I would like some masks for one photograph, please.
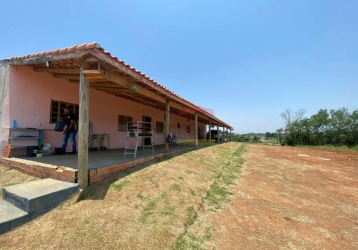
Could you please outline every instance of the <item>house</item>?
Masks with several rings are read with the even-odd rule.
[[[107,136],[110,141],[110,148],[124,148],[127,142],[127,121],[142,121],[149,122],[153,131],[152,137],[149,143],[157,145],[165,144],[165,152],[169,152],[169,146],[165,138],[169,132],[193,141],[194,145],[198,145],[198,139],[205,138],[207,125],[215,125],[227,130],[233,128],[212,114],[176,94],[136,69],[125,63],[105,50],[97,43],[89,43],[71,47],[0,60],[0,152],[2,156],[8,144],[12,121],[16,119],[17,127],[28,128],[37,128],[42,124],[41,137],[43,142],[51,144],[52,148],[61,146],[62,133],[54,131],[54,124],[63,112],[63,107],[70,107],[79,117],[79,131],[77,135],[78,151],[78,172],[80,186],[85,187],[87,182],[88,149],[91,135],[88,124],[92,123],[94,134]],[[15,141],[20,147],[28,145],[33,138]],[[17,150],[14,145],[13,154]]]

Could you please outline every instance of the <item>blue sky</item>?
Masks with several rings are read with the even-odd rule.
[[[214,109],[216,116],[233,126],[236,132],[241,133],[274,131],[283,125],[280,115],[287,107],[295,111],[302,108],[307,110],[306,116],[310,116],[320,109],[337,109],[345,106],[351,111],[358,108],[358,0],[337,1],[323,0],[300,0],[254,1],[229,0],[223,1],[205,0],[107,1],[10,1],[0,0],[1,21],[0,59],[91,42],[99,42],[104,48],[178,94],[200,106]]]

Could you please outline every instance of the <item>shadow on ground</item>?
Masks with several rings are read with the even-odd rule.
[[[153,165],[161,162],[166,161],[174,157],[176,157],[197,149],[190,148],[190,149],[183,150],[179,152],[175,152],[171,153],[160,158],[155,159],[151,161],[136,165],[114,174],[114,175],[105,179],[92,184],[82,191],[76,202],[79,202],[83,200],[102,200],[106,197],[108,190],[113,183],[133,173],[140,171]],[[201,149],[210,146],[207,142],[206,144],[202,143],[198,149]],[[216,143],[211,145],[217,145]]]

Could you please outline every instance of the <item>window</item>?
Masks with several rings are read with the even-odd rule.
[[[127,131],[128,127],[127,129],[127,123],[132,121],[132,117],[120,115],[118,117],[118,131]]]
[[[156,132],[159,133],[163,133],[164,131],[164,123],[162,122],[158,122],[157,120],[156,125]]]
[[[190,134],[190,125],[187,125],[187,133]]]
[[[75,115],[79,116],[79,105],[71,103],[64,102],[55,100],[51,100],[50,120],[50,123],[54,123],[60,119],[60,117],[64,116],[64,108],[68,108],[72,110]]]

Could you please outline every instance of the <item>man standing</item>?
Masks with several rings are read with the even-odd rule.
[[[77,153],[76,140],[76,136],[78,129],[77,117],[69,108],[65,108],[64,110],[65,116],[64,114],[63,121],[64,121],[66,125],[66,129],[63,133],[62,148],[62,152],[65,153],[66,151],[67,144],[69,137],[72,145],[72,150],[71,154],[75,154]]]

